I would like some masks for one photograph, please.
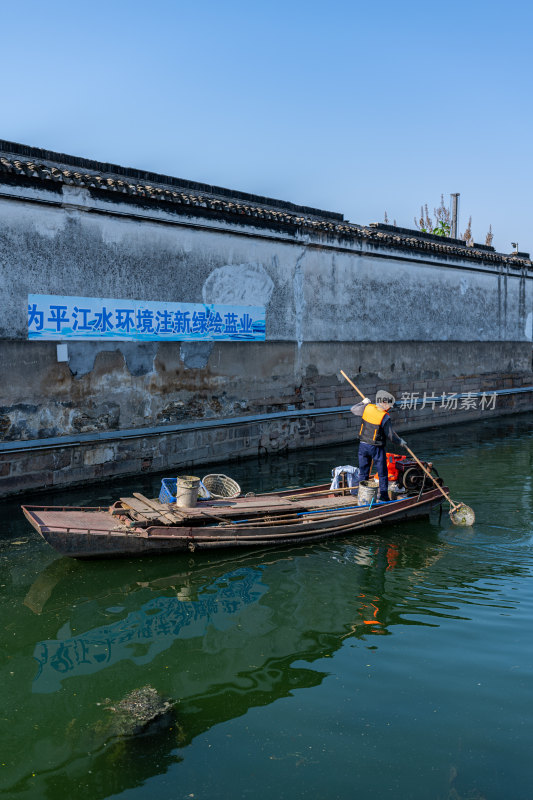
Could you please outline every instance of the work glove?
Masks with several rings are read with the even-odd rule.
[[[371,401],[370,399],[365,397],[362,402],[363,402],[364,405],[371,403]]]
[[[401,439],[400,442],[400,446],[406,449],[407,449],[407,444],[405,440],[403,439]]]

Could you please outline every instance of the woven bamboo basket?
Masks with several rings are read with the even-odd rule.
[[[229,477],[223,474],[207,474],[202,480],[202,482],[213,498],[233,498],[239,496],[241,492],[241,489],[238,483]]]

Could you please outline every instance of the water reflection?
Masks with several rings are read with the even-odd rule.
[[[196,749],[191,743],[206,732],[262,706],[267,710],[300,690],[311,689],[318,706],[331,696],[331,674],[350,657],[345,674],[355,672],[356,652],[373,648],[388,653],[387,665],[397,665],[399,652],[403,653],[402,667],[413,681],[402,686],[407,707],[417,702],[423,685],[432,702],[445,685],[428,682],[422,654],[434,650],[451,676],[456,669],[446,651],[461,652],[474,627],[485,649],[482,663],[497,662],[510,616],[526,595],[515,590],[531,571],[531,512],[530,449],[496,452],[492,460],[479,463],[475,449],[464,453],[456,475],[477,474],[480,479],[465,486],[457,481],[456,492],[476,509],[479,522],[474,530],[453,528],[447,519],[408,524],[377,535],[365,535],[317,546],[214,557],[206,553],[127,562],[80,563],[56,558],[38,541],[24,544],[18,531],[1,580],[5,585],[2,618],[8,660],[0,669],[0,678],[5,689],[3,721],[14,721],[2,746],[1,786],[7,798],[60,797],[75,793],[80,797],[102,798],[138,787],[165,773]],[[136,739],[118,740],[105,733],[106,706],[146,683],[174,701],[179,724]],[[383,677],[378,696],[388,695],[392,709],[402,707],[392,672]],[[496,470],[502,475],[507,468],[509,479],[504,505],[499,494],[486,492]],[[452,690],[477,713],[472,690],[480,692],[480,682],[454,685]],[[294,483],[316,479],[317,464],[294,467]],[[433,719],[413,737],[413,746],[425,752]],[[352,742],[362,745],[349,716],[340,721]],[[260,475],[266,489],[275,484],[273,466]],[[494,689],[509,702],[511,691],[506,679]],[[441,739],[426,752],[433,758]],[[478,650],[470,654],[477,670]],[[485,697],[479,708],[491,708]],[[506,645],[514,647],[511,631]]]
[[[33,682],[33,692],[46,693],[59,690],[65,679],[94,673],[124,660],[146,665],[177,640],[201,639],[203,652],[240,651],[233,639],[247,639],[250,654],[250,640],[267,637],[285,652],[302,653],[294,644],[303,633],[312,638],[316,628],[335,636],[385,631],[395,616],[394,604],[400,599],[396,588],[393,597],[387,594],[387,576],[397,568],[427,568],[446,552],[435,541],[419,540],[417,548],[407,547],[405,539],[398,538],[386,544],[376,537],[357,544],[349,541],[327,547],[265,553],[261,559],[255,553],[236,561],[230,558],[204,564],[200,554],[196,564],[162,578],[159,562],[155,578],[125,582],[112,593],[106,580],[105,588],[92,581],[91,595],[86,597],[88,577],[80,566],[67,559],[59,559],[44,570],[32,584],[23,602],[36,613],[45,613],[47,604],[65,614],[59,637],[38,641],[33,652],[39,668]],[[72,631],[84,628],[96,615],[107,618],[108,622],[73,636]],[[116,593],[121,595],[122,605],[112,605]],[[128,569],[118,571],[130,576],[135,564]],[[61,596],[69,597],[69,602],[62,605]]]
[[[139,665],[149,663],[159,654],[170,647],[176,639],[204,638],[210,628],[221,633],[229,631],[235,624],[234,615],[241,615],[246,625],[245,609],[258,601],[268,589],[261,581],[261,567],[234,569],[196,590],[185,584],[180,589],[177,597],[157,596],[115,623],[95,628],[82,635],[38,642],[33,655],[39,666],[33,685],[33,692],[53,692],[60,689],[63,678],[91,674],[125,659]],[[108,616],[117,616],[122,609],[107,608]],[[192,593],[198,594],[193,600]]]
[[[87,783],[87,796],[106,797],[111,785],[101,777],[107,774],[114,792],[137,785],[179,760],[182,748],[214,725],[243,715],[251,708],[272,703],[300,689],[319,686],[329,674],[312,663],[332,655],[348,641],[379,645],[379,636],[392,635],[397,625],[438,626],[443,618],[462,619],[449,593],[461,594],[488,571],[473,559],[463,562],[454,587],[454,545],[441,541],[437,526],[431,531],[413,524],[410,536],[398,532],[387,540],[370,536],[315,547],[229,558],[182,558],[116,564],[103,571],[95,564],[76,564],[64,558],[51,563],[36,579],[24,597],[40,632],[31,649],[37,666],[31,677],[35,718],[56,716],[64,720],[64,733],[60,744],[41,730],[25,732],[24,746],[33,752],[43,779],[42,796],[64,794],[82,775],[95,774]],[[97,740],[93,734],[104,713],[104,696],[115,700],[148,681],[175,701],[180,729],[160,731],[146,742]],[[17,787],[32,783],[26,773]],[[494,563],[492,571],[496,577],[501,569]],[[168,574],[162,574],[162,563],[168,564]]]

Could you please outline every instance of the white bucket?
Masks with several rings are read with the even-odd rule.
[[[359,484],[358,494],[357,499],[358,505],[366,505],[376,500],[378,491],[379,484],[373,479],[362,481]]]
[[[388,493],[390,501],[395,500],[398,498],[400,488],[398,483],[396,482],[390,482],[388,485]]]
[[[180,477],[177,477],[176,496],[176,506],[183,508],[192,508],[196,506],[198,497],[198,493],[200,485],[200,478],[193,476],[184,476]]]

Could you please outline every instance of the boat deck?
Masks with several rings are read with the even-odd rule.
[[[110,508],[100,507],[59,507],[29,506],[23,507],[24,515],[39,532],[62,531],[69,533],[142,533],[148,524],[164,526],[170,536],[175,532],[171,529],[177,526],[181,528],[215,526],[221,523],[242,522],[249,516],[254,519],[260,517],[286,517],[287,513],[292,516],[312,511],[353,509],[354,514],[368,510],[368,506],[358,507],[356,498],[350,495],[346,496],[330,494],[322,497],[320,492],[309,497],[293,495],[282,496],[278,495],[243,497],[227,500],[203,501],[193,508],[180,509],[173,505],[160,503],[156,500],[149,500],[141,495],[131,498],[124,497]]]
[[[302,496],[301,498],[296,495],[264,497],[260,496],[237,498],[232,500],[216,501],[203,501],[193,508],[187,509],[179,509],[175,506],[166,506],[174,514],[179,515],[184,523],[192,523],[196,520],[205,519],[206,516],[217,517],[236,517],[261,514],[305,511],[309,509],[328,509],[336,507],[357,506],[357,497],[331,494],[327,496]]]
[[[119,531],[123,533],[127,530],[126,526],[120,523],[115,517],[111,516],[107,508],[86,508],[36,507],[23,507],[24,514],[34,527],[41,532],[47,532],[60,530],[66,533],[74,533],[99,532],[107,534],[113,531]]]

